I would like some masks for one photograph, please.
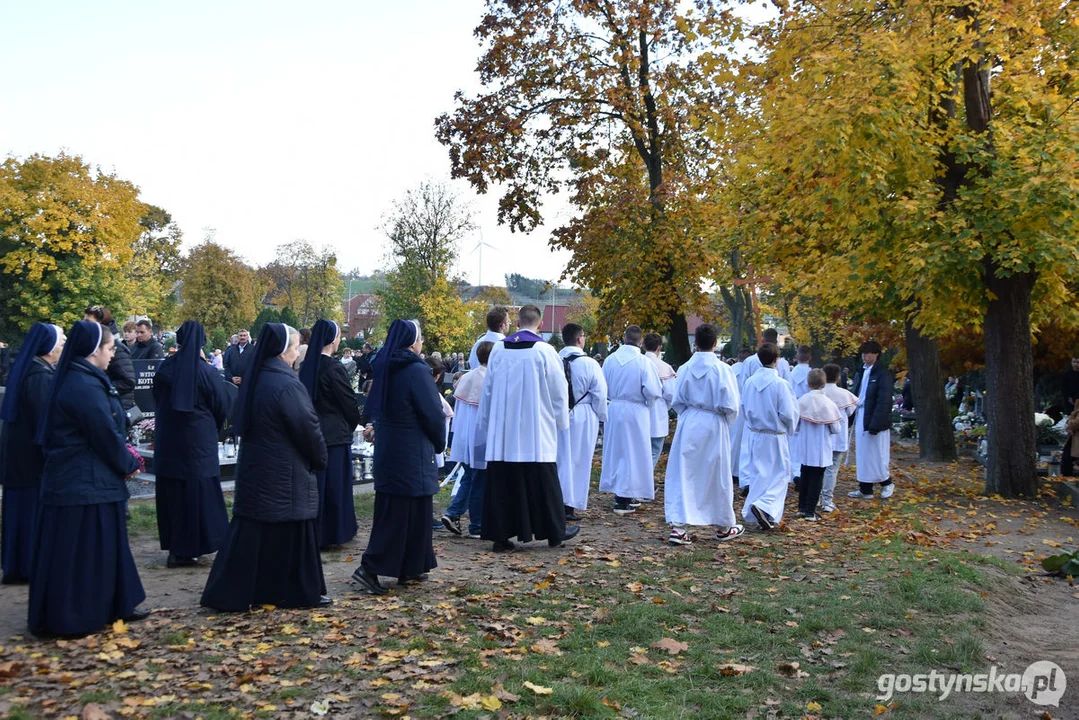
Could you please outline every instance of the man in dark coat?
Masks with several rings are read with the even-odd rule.
[[[247,371],[252,355],[253,346],[250,342],[250,333],[245,329],[238,332],[238,342],[229,346],[224,353],[223,364],[225,377],[237,386],[241,385],[243,378]]]
[[[112,331],[115,343],[115,351],[109,363],[106,374],[116,390],[125,413],[135,407],[134,392],[136,381],[130,350],[122,341],[122,336],[108,308],[96,305],[85,308],[84,320],[98,323]]]
[[[854,380],[859,400],[855,423],[856,468],[859,490],[848,493],[849,498],[873,499],[874,484],[881,484],[881,499],[888,499],[894,494],[895,487],[890,477],[890,436],[893,401],[893,378],[880,358],[882,348],[877,341],[867,341],[860,348],[864,365]]]
[[[137,321],[136,328],[136,343],[131,348],[131,360],[160,360],[165,358],[165,352],[162,346],[153,336],[153,329],[151,321],[145,318]]]

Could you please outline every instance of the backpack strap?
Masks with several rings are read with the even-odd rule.
[[[563,358],[564,371],[568,387],[569,409],[572,410],[580,399],[574,397],[572,382],[572,378],[571,365],[572,361],[581,357],[587,357],[583,354],[573,354]]]

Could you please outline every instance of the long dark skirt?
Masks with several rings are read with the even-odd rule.
[[[339,545],[349,542],[356,534],[358,529],[353,500],[351,447],[347,445],[328,446],[328,460],[326,469],[316,472],[320,497],[319,526],[319,539],[320,547]]]
[[[534,538],[559,544],[565,537],[565,511],[555,463],[495,462],[487,462],[486,483],[484,497],[482,539],[503,542],[515,537],[522,542],[529,542]]]
[[[116,620],[128,617],[146,597],[129,547],[124,502],[59,507],[42,505],[39,513],[29,597],[29,628],[35,634],[80,635],[96,631]]]
[[[2,583],[7,584],[29,583],[31,572],[40,489],[36,487],[5,487],[3,491],[2,506],[0,513],[0,566],[3,574]]]
[[[247,611],[253,606],[266,604],[287,608],[316,606],[326,590],[314,519],[276,523],[266,523],[234,515],[223,547],[215,558],[201,600],[201,605],[221,611]]]
[[[392,495],[376,492],[371,536],[361,561],[364,568],[373,575],[403,579],[426,573],[437,566],[432,543],[432,525],[433,505],[432,496],[414,497]]]
[[[180,558],[194,558],[218,551],[222,546],[228,531],[229,519],[218,477],[183,479],[158,477],[155,490],[158,528],[161,548]]]

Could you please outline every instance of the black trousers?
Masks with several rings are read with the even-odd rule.
[[[819,501],[823,483],[823,479],[826,468],[813,466],[801,465],[800,474],[799,513],[807,515],[815,512]]]

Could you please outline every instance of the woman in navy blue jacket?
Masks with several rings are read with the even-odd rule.
[[[225,543],[215,559],[200,604],[222,611],[246,611],[252,606],[270,604],[280,607],[312,607],[332,604],[326,593],[315,523],[318,511],[318,490],[315,472],[326,467],[327,454],[318,419],[307,392],[292,368],[298,352],[299,332],[279,322],[264,325],[242,383],[233,429],[242,438],[236,474],[233,516]]]
[[[437,565],[432,544],[432,498],[439,488],[435,453],[444,451],[446,436],[442,404],[426,362],[419,357],[423,339],[417,322],[395,320],[390,328],[386,342],[373,363],[374,381],[364,412],[375,422],[374,455],[375,501],[371,539],[353,578],[369,594],[384,594],[388,591],[379,583],[378,576],[395,577],[400,584],[426,579],[426,573]]]
[[[328,320],[320,320],[315,323],[310,334],[308,351],[299,372],[300,379],[306,388],[318,415],[328,457],[327,468],[317,472],[320,499],[318,525],[320,547],[341,545],[350,541],[358,530],[353,499],[351,444],[354,432],[360,421],[360,413],[355,395],[344,366],[332,357],[340,343],[340,331],[337,324]]]
[[[199,322],[187,321],[177,331],[178,352],[162,361],[154,377],[153,390],[155,401],[155,459],[157,520],[161,549],[168,551],[167,567],[196,566],[199,556],[219,551],[228,530],[228,516],[219,480],[218,434],[228,416],[231,405],[221,375],[201,358],[206,333]]]
[[[128,450],[125,439],[126,419],[119,397],[105,373],[115,350],[111,331],[94,322],[80,321],[72,328],[52,382],[37,438],[45,453],[37,531],[29,598],[29,628],[36,635],[79,635],[93,632],[120,618],[129,621],[144,619],[149,613],[136,608],[146,597],[128,543],[124,504],[129,496],[125,481],[136,474],[139,462]]]
[[[4,422],[0,451],[0,482],[3,486],[0,555],[4,584],[28,583],[31,571],[41,477],[44,467],[44,454],[35,440],[39,423],[46,403],[54,366],[59,360],[66,339],[62,329],[54,325],[37,323],[32,326],[10,371],[0,415]]]

